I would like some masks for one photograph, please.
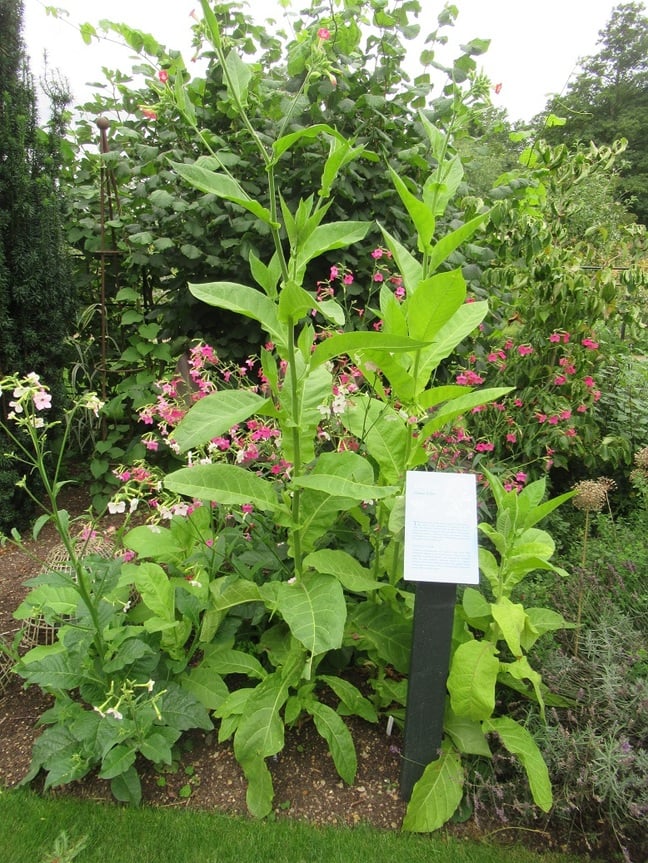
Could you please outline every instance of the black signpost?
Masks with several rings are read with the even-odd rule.
[[[437,759],[442,741],[446,695],[446,681],[448,673],[454,610],[456,598],[456,584],[417,582],[415,592],[413,632],[404,738],[400,780],[400,791],[402,799],[409,801],[414,786],[429,763]]]

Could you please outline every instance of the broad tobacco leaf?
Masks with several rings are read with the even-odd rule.
[[[553,800],[548,770],[537,745],[529,732],[509,717],[501,717],[486,720],[481,724],[485,733],[496,732],[507,750],[518,757],[526,772],[534,801],[544,812],[548,812],[551,808]]]
[[[492,715],[495,705],[495,687],[500,667],[496,646],[485,640],[472,640],[458,646],[453,655],[451,667],[447,682],[453,712],[457,715],[476,720],[488,719]]]
[[[278,609],[296,639],[314,656],[341,647],[346,619],[346,605],[343,588],[336,577],[319,573],[308,573],[296,584],[281,583],[278,593]]]
[[[447,742],[443,744],[440,757],[428,765],[421,777],[414,787],[403,824],[403,829],[412,832],[432,832],[438,829],[450,819],[459,805],[463,796],[464,774],[459,754]]]

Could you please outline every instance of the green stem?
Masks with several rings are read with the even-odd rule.
[[[293,446],[293,467],[292,471],[293,477],[300,476],[302,467],[300,429],[296,420],[299,415],[299,393],[297,377],[295,333],[295,325],[291,318],[288,322],[289,337],[288,342],[288,357],[290,372],[290,391],[291,407],[290,414],[292,421],[291,433]],[[295,577],[300,580],[303,570],[300,519],[301,489],[297,488],[293,491],[292,508],[293,536],[295,571]]]

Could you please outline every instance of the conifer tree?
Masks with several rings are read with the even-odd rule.
[[[74,318],[74,304],[60,222],[60,200],[57,179],[59,161],[62,104],[55,105],[55,114],[47,130],[39,128],[35,92],[21,33],[23,9],[22,0],[0,0],[0,377],[14,371],[22,373],[36,371],[51,388],[58,404],[62,404],[65,338]],[[14,466],[3,456],[9,445],[0,438],[0,531],[5,531],[20,519],[24,503],[14,485],[18,477]],[[6,415],[6,397],[0,409]]]

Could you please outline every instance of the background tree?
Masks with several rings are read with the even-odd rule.
[[[547,107],[548,111],[566,118],[566,125],[546,130],[549,141],[581,142],[587,145],[591,140],[598,146],[612,143],[623,136],[628,142],[624,163],[620,168],[618,186],[620,196],[641,223],[646,224],[648,217],[648,105],[648,20],[643,2],[627,2],[615,7],[605,28],[599,32],[598,53],[581,61],[581,70],[569,87],[566,95],[553,98]]]
[[[0,376],[16,371],[39,373],[53,389],[54,403],[62,404],[65,339],[69,322],[73,317],[74,305],[66,253],[63,247],[57,174],[59,169],[61,130],[64,119],[65,99],[60,92],[53,104],[53,117],[47,132],[39,128],[34,90],[21,33],[23,3],[19,0],[0,0],[0,31],[3,35],[0,50]],[[0,439],[0,531],[5,531],[17,521],[24,503],[14,485],[18,476],[1,455],[5,446]],[[0,409],[6,415],[9,406],[0,402]]]

